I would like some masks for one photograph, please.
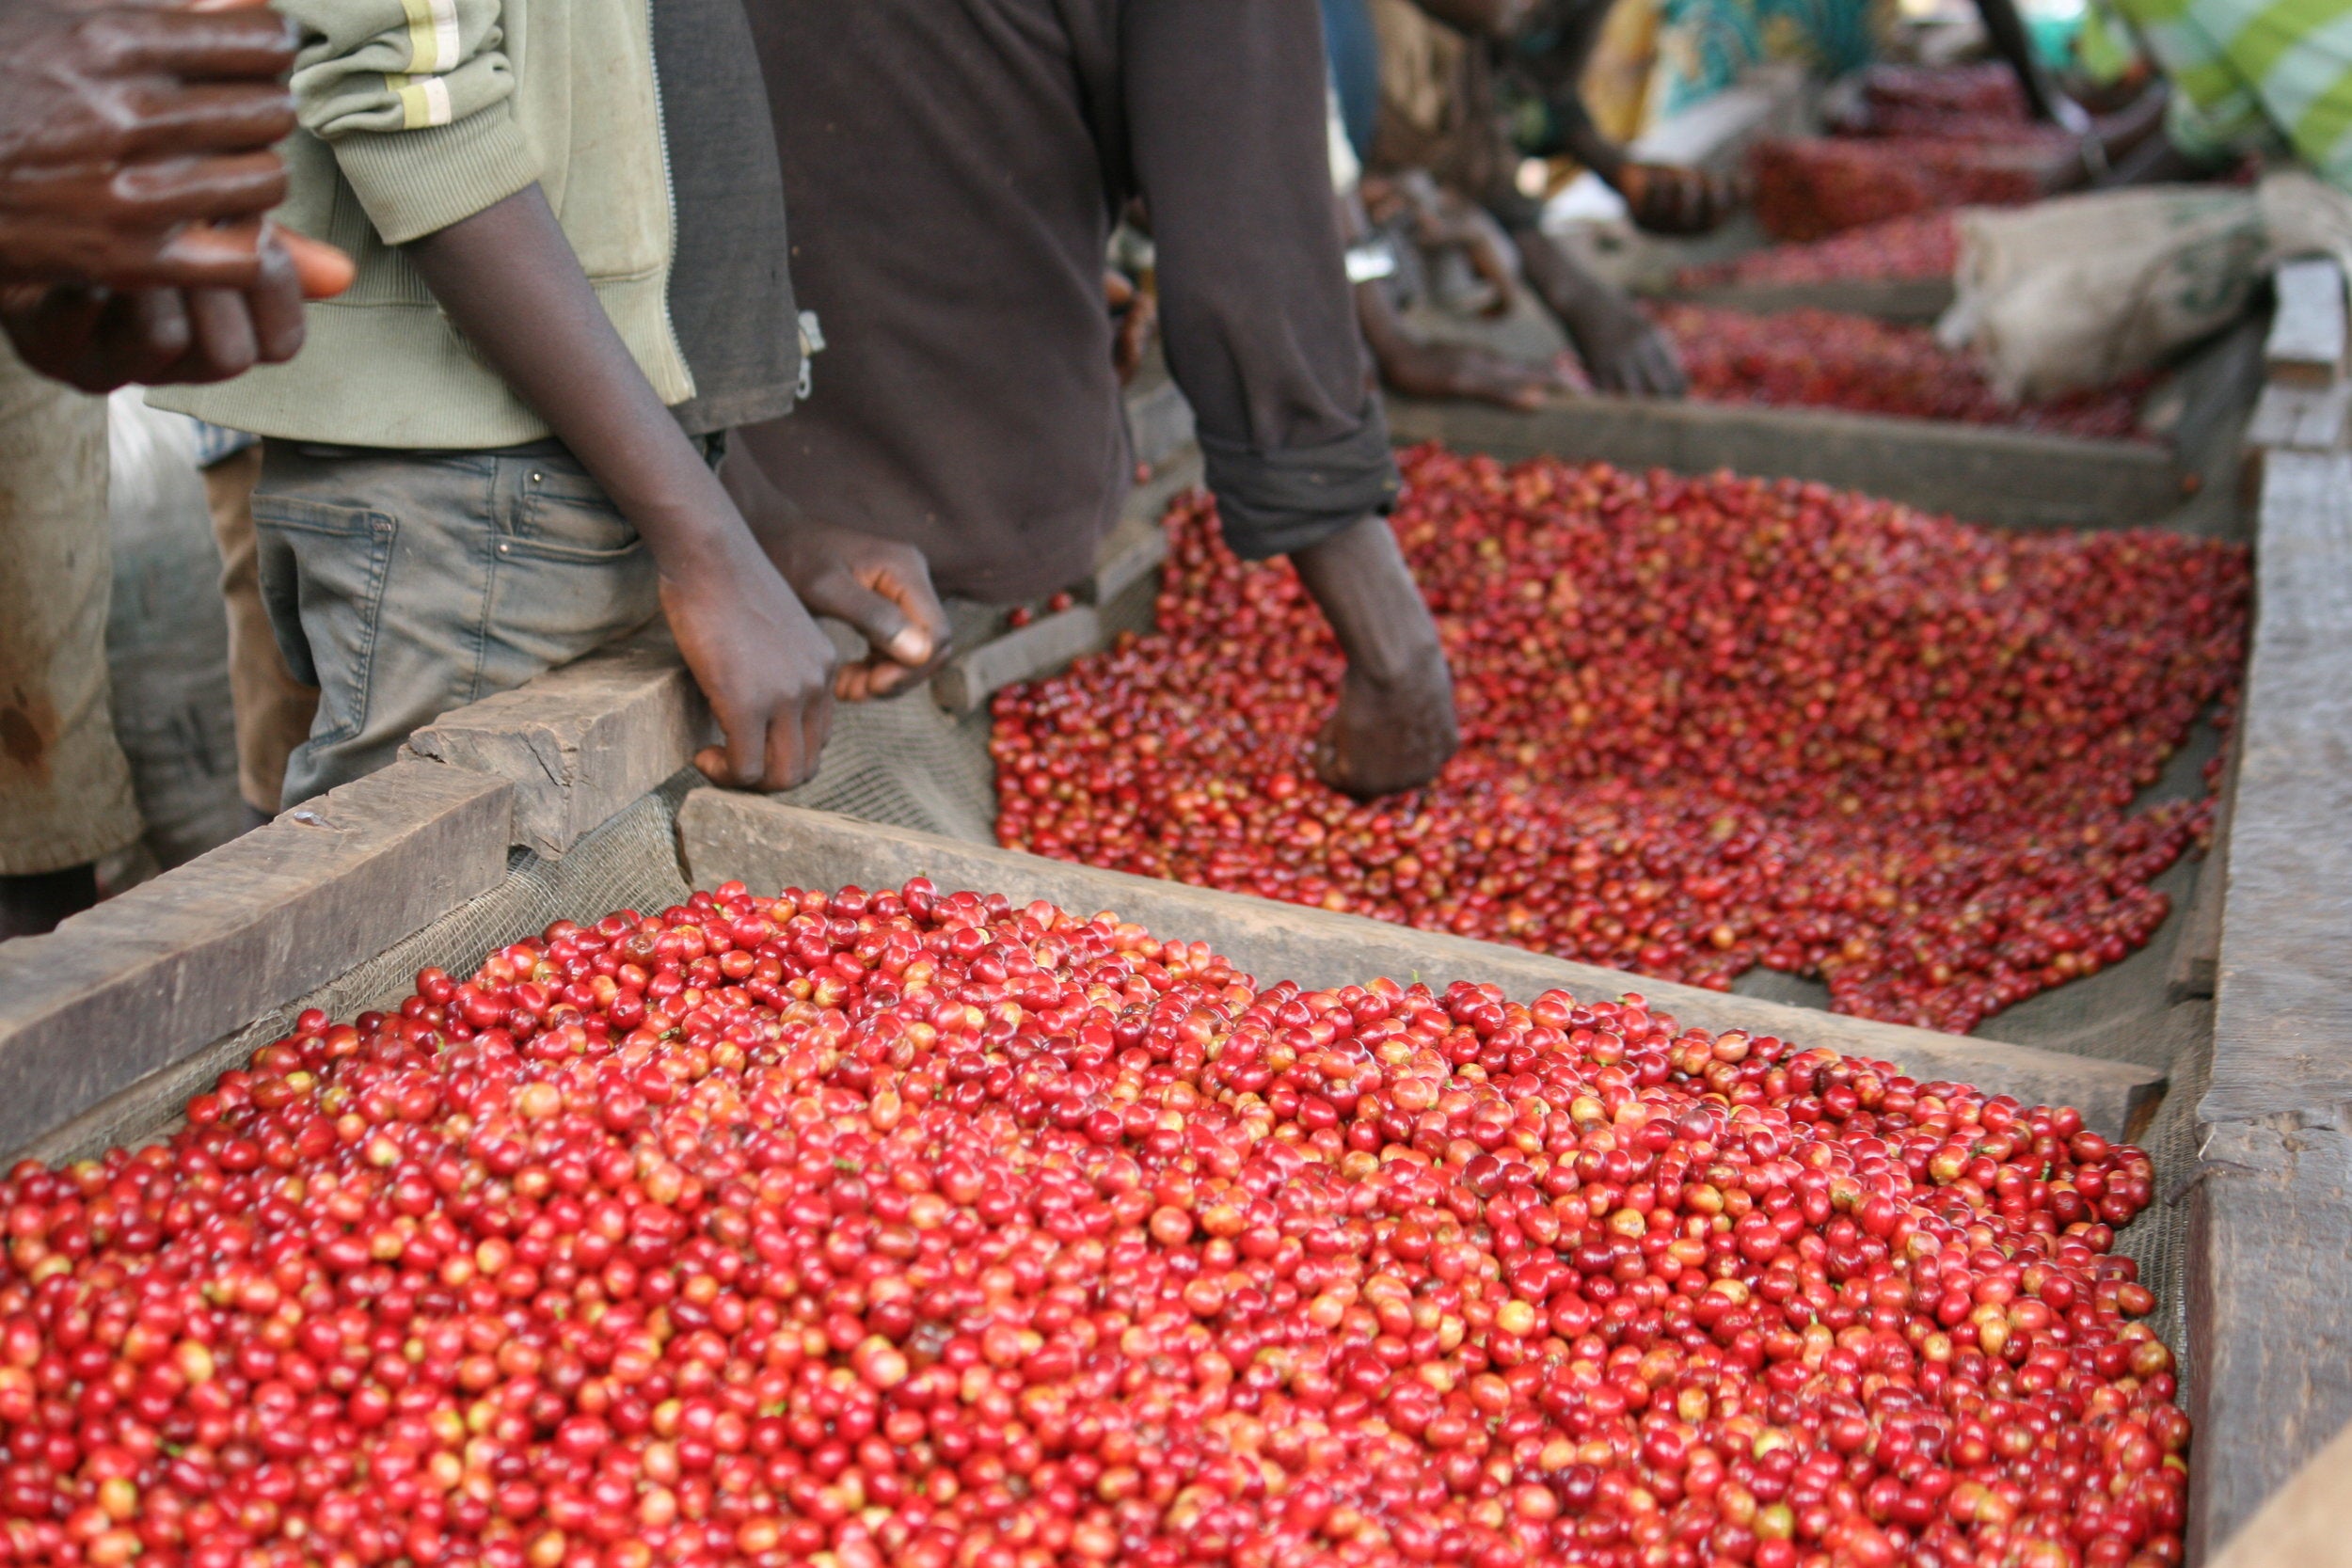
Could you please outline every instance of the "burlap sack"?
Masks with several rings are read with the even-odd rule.
[[[2102,386],[2146,368],[2236,319],[2279,259],[2330,253],[2352,261],[2352,198],[2297,170],[2267,175],[2259,187],[2157,186],[2058,198],[2020,209],[1963,211],[1956,299],[1938,329],[1947,346],[1972,350],[1995,388],[2010,398],[2043,398],[2081,388]]]

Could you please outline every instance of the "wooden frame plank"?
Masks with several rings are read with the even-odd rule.
[[[1004,686],[1046,675],[1102,645],[1104,638],[1098,610],[1089,603],[1051,614],[951,657],[931,680],[932,694],[940,705],[953,713],[974,711]]]
[[[1835,411],[1669,402],[1595,394],[1524,414],[1467,404],[1391,400],[1391,434],[1400,441],[1439,440],[1510,460],[1547,454],[1638,469],[1654,467],[1700,475],[1726,467],[1746,474],[1813,481],[1857,490],[1972,521],[2017,529],[2142,526],[2178,506],[2189,489],[2171,451],[2150,444],[2088,441],[2000,429]]]
[[[2344,275],[2333,258],[2316,257],[2285,261],[2273,274],[2277,306],[2265,353],[2273,382],[2311,388],[2327,388],[2341,377],[2345,368],[2347,327]]]
[[[2212,1082],[2199,1107],[2201,1141],[2191,1205],[2186,1308],[2198,1440],[2191,1474],[2189,1561],[2201,1560],[2218,1548],[2352,1418],[2352,1143],[2343,1126],[2352,1078],[2352,456],[2274,448],[2263,454],[2257,536],[2257,616],[2225,839],[2205,870],[2218,891]],[[2343,281],[2330,266],[2323,299],[2282,279],[2271,343],[2313,346],[2298,362],[2312,366],[2343,352]]]
[[[635,637],[445,716],[411,736],[403,754],[499,776],[515,785],[514,841],[549,858],[559,858],[586,834],[686,766],[700,748],[720,738],[714,719],[663,625],[658,622]]]
[[[2236,1123],[2208,1130],[2191,1203],[2186,1298],[2193,1426],[2187,1561],[2205,1561],[2352,1418],[2352,1140],[2334,1128]]]
[[[53,933],[0,945],[0,1149],[16,1148],[140,1080],[342,974],[493,886],[505,876],[514,789],[502,779],[420,761],[405,761],[284,814],[273,823],[67,922]]]
[[[1107,907],[1166,937],[1205,941],[1261,975],[1330,987],[1384,974],[1399,979],[1471,977],[1497,984],[1522,999],[1557,986],[1592,997],[1638,991],[1682,1021],[1710,1029],[1743,1028],[1896,1062],[1918,1076],[1969,1081],[2034,1102],[2074,1103],[2092,1125],[2118,1136],[2136,1108],[2157,1094],[2163,1074],[2155,1069],[1942,1034],[1676,985],[1467,939],[966,844],[718,790],[695,790],[685,800],[678,819],[682,850],[695,886],[707,888],[733,878],[757,887],[894,886],[917,874],[947,889],[986,888],[1024,901],[1039,896],[1087,913]]]
[[[2243,737],[2226,869],[2226,913],[2217,958],[2215,1063],[2201,1116],[2207,1122],[2246,1121],[2284,1115],[2328,1114],[2352,1097],[2352,457],[2278,452],[2267,465],[2257,549],[2258,616],[2242,717]]]

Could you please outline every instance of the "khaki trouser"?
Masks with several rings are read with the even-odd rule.
[[[128,846],[142,831],[128,765],[113,730],[105,636],[111,584],[105,403],[36,376],[0,341],[0,876],[31,876],[80,866]]]
[[[238,757],[240,796],[255,810],[270,816],[278,811],[288,756],[308,737],[319,698],[318,689],[295,679],[280,652],[260,590],[256,531],[250,503],[263,463],[262,448],[257,444],[215,464],[204,474],[210,511],[222,562],[221,586],[228,616],[230,673]]]

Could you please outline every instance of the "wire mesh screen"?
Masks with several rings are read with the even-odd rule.
[[[841,814],[863,820],[936,834],[973,844],[994,845],[995,798],[993,763],[988,751],[991,720],[985,709],[961,717],[945,712],[922,690],[891,701],[836,705],[832,732],[816,779],[777,798],[790,804]]]

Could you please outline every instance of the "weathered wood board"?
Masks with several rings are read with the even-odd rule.
[[[2338,264],[2329,258],[2312,258],[2286,261],[2273,275],[2277,304],[2265,355],[2274,383],[2325,388],[2341,378],[2345,369],[2347,340],[2345,279]]]
[[[2336,1128],[2233,1123],[2208,1130],[2191,1203],[2187,1291],[2194,1442],[2190,1471],[2189,1562],[2204,1560],[2352,1418],[2352,1140]]]
[[[1725,468],[1747,474],[1808,480],[1858,490],[1973,521],[2018,529],[2142,526],[2180,504],[2187,491],[2172,452],[2152,444],[2087,441],[2009,430],[1834,411],[1682,403],[1596,395],[1555,403],[1534,413],[1397,399],[1390,403],[1391,434],[1401,441],[1436,440],[1513,460],[1546,454],[1637,469],[1657,467],[1695,475]]]
[[[2307,436],[2315,447],[2342,446],[2344,300],[2341,277],[2327,267],[2322,288],[2281,276],[2265,408],[2277,412],[2284,398],[2320,411],[2309,426],[2257,413],[2248,444],[2258,449],[2257,616],[2225,836],[2205,871],[2218,893],[2212,1080],[2201,1104],[2188,1250],[2187,1321],[2197,1434],[2191,1472],[2189,1561],[2202,1561],[2352,1418],[2352,459],[2338,451],[2292,449]]]
[[[274,823],[64,923],[56,932],[0,945],[0,1150],[12,1149],[291,998],[301,995],[493,886],[506,874],[514,790],[502,777],[407,760],[284,814]]]
[[[2214,811],[2212,842],[2199,868],[2197,885],[2181,917],[2182,926],[2168,971],[2168,996],[2173,1002],[2213,996],[2217,974],[2229,859],[2230,826],[2233,812],[2244,730],[2242,722],[2232,730]]]
[[[405,754],[507,778],[515,786],[514,842],[554,859],[636,799],[658,787],[703,746],[719,740],[716,722],[664,626],[658,623],[634,638],[561,667],[512,691],[495,695],[442,717],[410,736]]]
[[[690,793],[678,818],[681,845],[691,879],[706,888],[738,878],[757,888],[894,886],[921,874],[946,889],[995,890],[1023,902],[1039,896],[1088,914],[1107,908],[1168,938],[1205,941],[1263,976],[1329,987],[1385,974],[1402,980],[1470,978],[1495,983],[1522,999],[1557,986],[1591,997],[1637,991],[1688,1023],[1773,1034],[1898,1064],[1918,1076],[1969,1081],[2034,1101],[2074,1103],[2092,1123],[2118,1134],[2137,1104],[2158,1092],[2162,1074],[2154,1069],[1941,1034],[1703,990],[1447,935],[965,844],[717,790]]]
[[[1046,616],[954,657],[932,679],[932,691],[941,707],[961,714],[978,708],[1001,687],[1043,675],[1101,646],[1105,639],[1099,613],[1088,603]]]
[[[2265,479],[2257,562],[2258,616],[2241,724],[2244,729],[2229,847],[2225,915],[2217,961],[2215,1065],[2200,1116],[2210,1123],[2325,1112],[2352,1100],[2352,456],[2273,453]]]

